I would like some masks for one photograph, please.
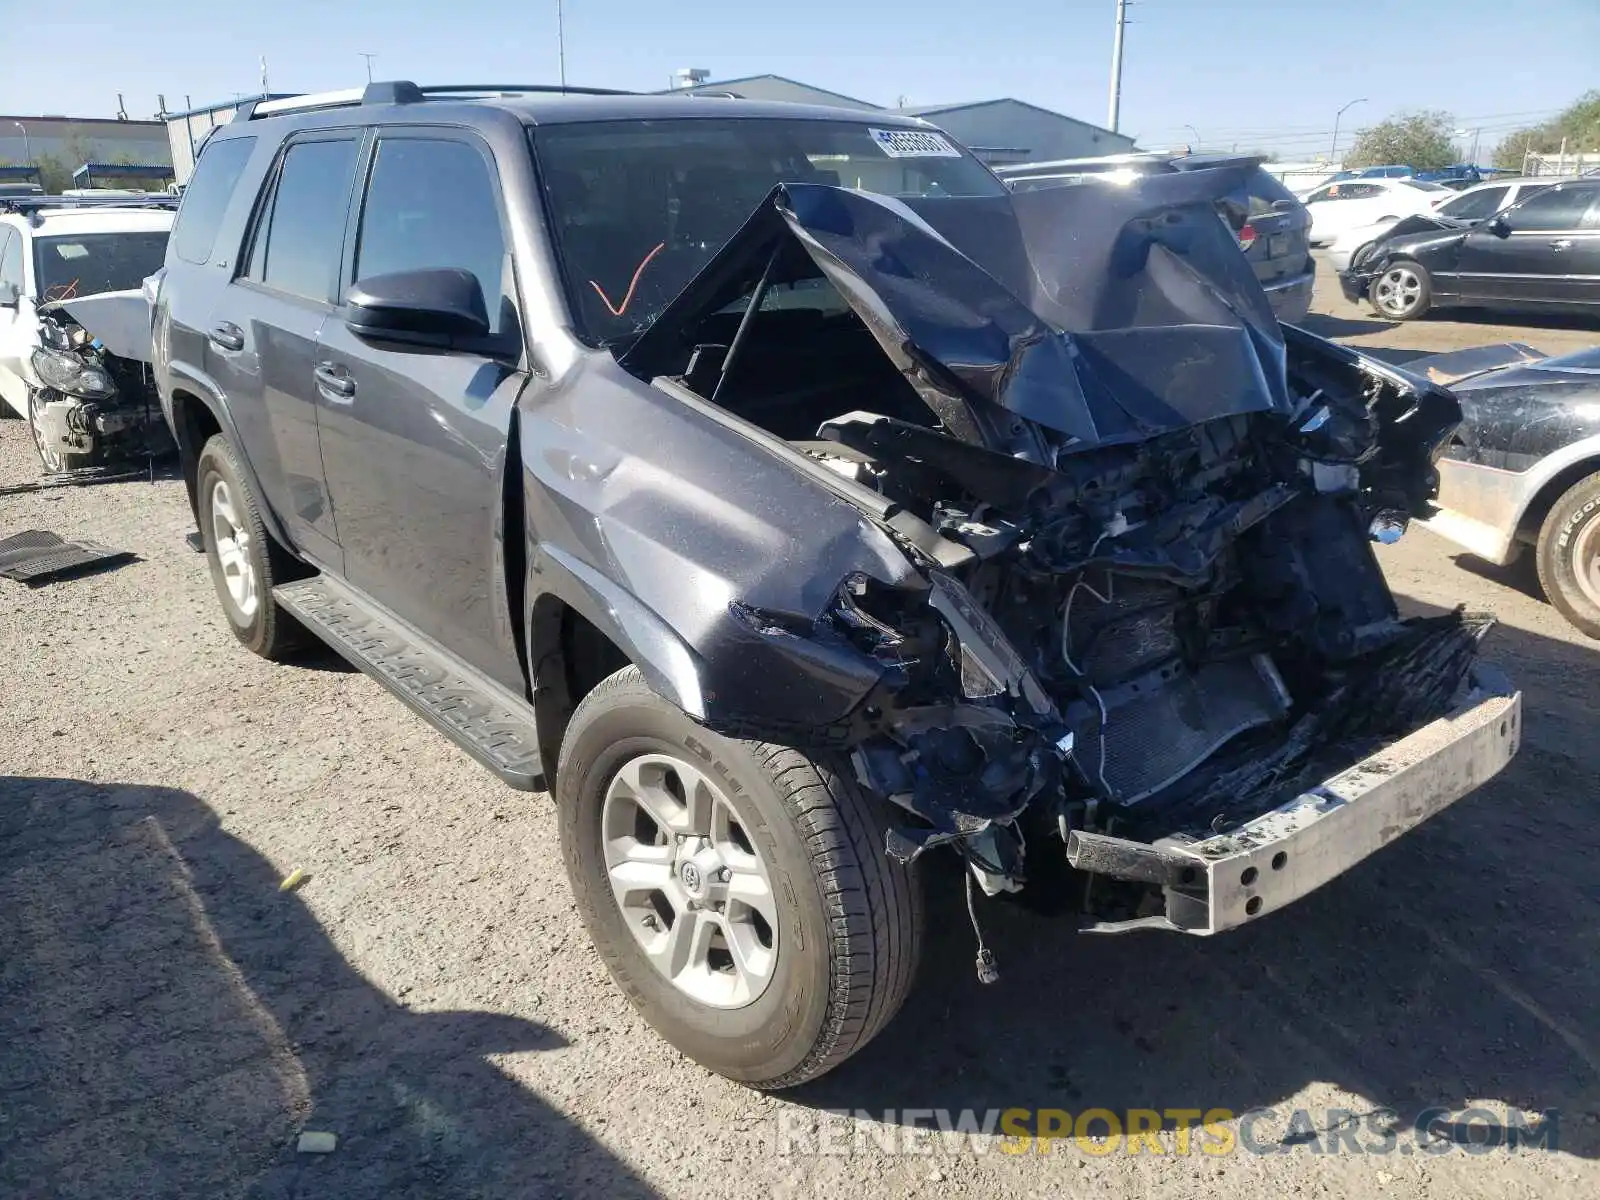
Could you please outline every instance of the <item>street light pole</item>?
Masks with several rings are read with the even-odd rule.
[[[35,165],[31,149],[31,140],[25,126],[19,121],[15,121],[11,122],[22,131],[25,145],[25,155],[29,165]]]
[[[1366,98],[1358,98],[1348,102],[1337,111],[1334,125],[1332,143],[1330,150],[1330,163],[1337,166],[1338,162],[1337,155],[1337,147],[1340,119],[1346,110],[1356,104],[1367,102]]]
[[[372,60],[376,57],[376,52],[357,52],[365,61],[367,80],[370,84],[373,80]]]
[[[1201,136],[1198,131],[1193,125],[1185,124],[1184,127],[1194,135],[1194,144],[1195,150],[1199,148],[1202,142]]]

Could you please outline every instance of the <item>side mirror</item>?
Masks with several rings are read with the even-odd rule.
[[[407,342],[422,345],[445,346],[455,339],[487,338],[491,328],[481,286],[472,273],[456,267],[399,272],[364,279],[347,290],[344,305],[346,326],[351,332],[368,339]]]
[[[20,288],[14,283],[0,283],[0,308],[9,308],[14,309],[19,306],[20,296]]]
[[[1482,227],[1495,236],[1502,238],[1508,237],[1512,231],[1510,224],[1502,216],[1494,216],[1485,221]]]

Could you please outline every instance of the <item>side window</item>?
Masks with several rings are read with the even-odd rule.
[[[210,140],[203,149],[191,180],[185,190],[173,233],[172,244],[178,258],[197,265],[208,261],[224,214],[256,144],[254,136],[221,140]]]
[[[506,285],[506,243],[490,164],[474,145],[460,140],[379,136],[359,228],[354,275],[356,281],[389,273],[434,268],[459,268],[471,272],[481,285],[492,332],[505,329],[510,290]]]
[[[10,227],[0,227],[0,284],[14,284],[20,293],[24,286],[21,246],[22,238]]]
[[[1341,192],[1341,185],[1333,184],[1316,190],[1307,196],[1305,202],[1307,204],[1316,203],[1338,199]]]
[[[1505,219],[1513,231],[1559,231],[1579,228],[1583,217],[1596,195],[1595,188],[1569,187],[1551,187],[1509,211]]]
[[[1381,185],[1370,183],[1355,183],[1346,185],[1341,190],[1341,197],[1347,199],[1369,199],[1381,195],[1385,190]]]
[[[1441,215],[1464,220],[1474,220],[1486,218],[1496,212],[1504,203],[1508,189],[1504,187],[1482,189],[1446,203],[1438,209]]]
[[[318,301],[330,300],[341,263],[343,237],[358,143],[353,139],[293,142],[284,154],[270,200],[258,215],[246,277],[278,291]]]

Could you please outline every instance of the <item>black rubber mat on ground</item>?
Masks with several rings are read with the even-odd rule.
[[[29,530],[0,540],[0,576],[35,586],[124,564],[137,558],[132,552],[117,550],[89,541],[69,542],[48,531]]]

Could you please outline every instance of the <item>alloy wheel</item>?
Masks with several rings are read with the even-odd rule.
[[[251,538],[248,528],[240,518],[227,481],[219,478],[213,485],[210,501],[212,528],[218,561],[230,598],[241,616],[247,621],[253,618],[259,603],[258,581],[251,556]]]
[[[1391,316],[1406,316],[1417,307],[1422,293],[1422,282],[1414,269],[1406,266],[1395,266],[1385,271],[1374,286],[1373,297],[1379,309]]]
[[[777,911],[769,869],[728,796],[696,766],[672,754],[648,753],[631,758],[618,769],[607,787],[601,819],[604,856],[610,887],[628,928],[653,967],[686,996],[710,1007],[739,1009],[757,1000],[771,981],[777,962]]]

